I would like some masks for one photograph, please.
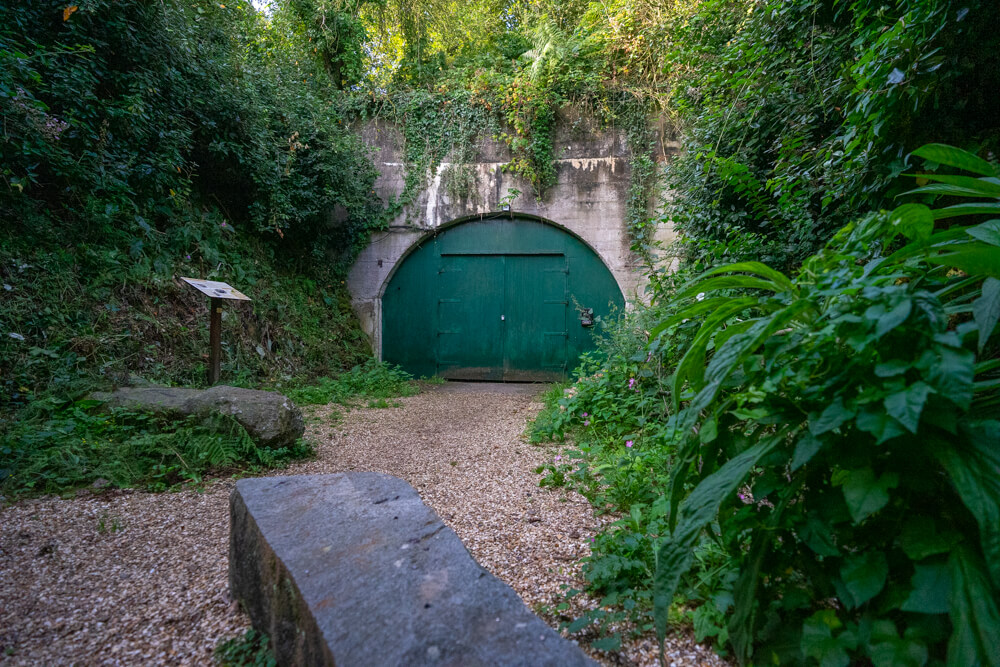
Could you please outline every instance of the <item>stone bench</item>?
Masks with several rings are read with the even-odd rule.
[[[573,642],[567,641],[528,610],[513,590],[477,564],[453,531],[422,501],[416,491],[402,479],[376,473],[346,473],[331,475],[276,477],[239,480],[231,498],[230,584],[232,595],[243,604],[255,628],[269,635],[279,665],[391,666],[396,665],[484,665],[565,666],[594,664]]]

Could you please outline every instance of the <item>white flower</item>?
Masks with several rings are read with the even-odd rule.
[[[12,332],[8,335],[12,338],[20,341],[24,341],[25,340],[24,336],[18,333],[14,333]]]

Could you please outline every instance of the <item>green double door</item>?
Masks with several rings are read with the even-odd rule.
[[[436,375],[450,379],[506,381],[551,381],[563,379],[578,365],[580,354],[595,348],[593,319],[614,317],[624,307],[624,299],[613,277],[598,255],[578,238],[556,226],[524,217],[507,217],[469,221],[447,227],[427,236],[402,259],[383,289],[381,308],[382,332],[381,357],[419,377]],[[595,317],[581,317],[586,310]]]
[[[567,318],[568,300],[567,285],[568,267],[565,255],[442,255],[437,283],[437,374],[448,379],[508,381],[542,381],[557,380],[565,376],[567,368]]]

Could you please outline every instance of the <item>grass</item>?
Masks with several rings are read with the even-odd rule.
[[[136,487],[151,491],[163,491],[185,484],[199,484],[206,475],[237,472],[254,472],[279,466],[311,454],[311,446],[302,440],[290,447],[275,449],[257,446],[239,423],[231,417],[219,414],[177,421],[153,414],[116,408],[108,410],[97,400],[62,401],[48,398],[34,403],[0,434],[0,491],[9,498],[42,493],[59,493],[86,486],[121,488]]]
[[[419,391],[419,387],[410,374],[395,366],[370,359],[363,364],[358,365],[334,378],[323,377],[313,383],[288,389],[284,393],[298,405],[325,405],[334,403],[349,407],[351,403],[357,399],[369,399],[369,407],[396,407],[398,403],[389,403],[388,399],[416,395]]]

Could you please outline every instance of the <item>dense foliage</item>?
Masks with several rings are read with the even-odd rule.
[[[933,165],[950,165],[976,174],[926,173],[929,184],[912,191],[917,196],[971,197],[976,201],[935,208],[912,202],[848,225],[792,278],[755,261],[717,267],[690,281],[641,316],[649,341],[616,350],[612,343],[602,368],[583,377],[536,428],[542,434],[573,433],[577,441],[566,465],[552,464],[543,483],[572,484],[607,509],[627,514],[599,538],[584,570],[593,591],[644,616],[650,602],[661,633],[672,602],[688,608],[698,637],[714,636],[743,662],[848,664],[863,659],[879,664],[993,664],[1000,627],[997,547],[1000,416],[1000,338],[1000,239],[997,220],[977,221],[1000,210],[1000,170],[971,154],[932,144],[916,152]],[[605,620],[608,611],[596,610],[581,621]]]
[[[689,124],[684,136],[684,152],[668,171],[669,186],[680,193],[667,210],[674,223],[700,246],[697,254],[756,259],[787,269],[822,247],[835,231],[863,213],[888,205],[901,186],[896,178],[905,169],[905,152],[931,140],[972,147],[999,145],[995,92],[1000,83],[1000,45],[994,3],[941,0],[765,2],[706,1],[681,31],[671,67],[690,69],[680,78],[671,108]]]
[[[1000,597],[991,564],[996,558],[997,461],[997,293],[995,221],[999,179],[993,160],[999,135],[992,93],[998,86],[995,41],[995,14],[987,4],[935,2],[703,2],[682,17],[670,39],[668,106],[684,127],[685,152],[667,167],[668,214],[685,234],[681,273],[651,273],[653,301],[608,331],[600,359],[585,362],[565,396],[553,398],[534,426],[536,438],[571,438],[568,448],[542,469],[544,485],[569,485],[618,518],[599,534],[583,567],[588,590],[600,603],[568,627],[574,632],[598,625],[614,632],[600,647],[616,647],[624,617],[639,631],[681,622],[745,664],[994,664]],[[955,142],[972,152],[935,145],[907,153],[928,140]],[[959,204],[957,196],[995,201]],[[945,208],[926,208],[938,196]]]
[[[132,371],[166,382],[200,383],[206,346],[204,300],[175,279],[179,274],[228,280],[251,295],[254,304],[226,311],[226,376],[244,384],[346,368],[363,358],[365,345],[352,316],[340,279],[372,228],[382,223],[381,205],[372,191],[375,169],[333,104],[337,90],[313,63],[306,39],[293,23],[264,19],[247,3],[123,3],[95,0],[72,6],[50,2],[4,3],[0,9],[0,108],[4,129],[0,158],[4,186],[0,188],[0,276],[4,289],[0,305],[0,404],[20,404],[51,387],[85,387],[97,382],[119,381]]]
[[[137,487],[159,492],[183,484],[200,483],[205,475],[229,471],[255,471],[278,466],[311,453],[311,446],[303,440],[286,448],[258,447],[239,423],[230,417],[217,414],[208,419],[192,418],[182,422],[148,413],[122,409],[102,410],[100,400],[62,401],[49,397],[33,403],[29,409],[33,414],[23,415],[18,425],[9,431],[1,444],[0,491],[9,498],[25,494],[54,493],[95,484],[94,489]]]

